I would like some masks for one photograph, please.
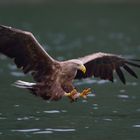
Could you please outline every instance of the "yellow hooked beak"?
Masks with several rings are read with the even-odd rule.
[[[86,71],[86,67],[83,65],[82,66],[81,64],[80,69],[85,75]]]

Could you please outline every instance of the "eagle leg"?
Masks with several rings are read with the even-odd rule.
[[[89,87],[88,89],[84,89],[80,94],[79,96],[85,99],[86,99],[88,94],[91,93],[91,89]]]
[[[79,99],[80,93],[78,93],[76,89],[73,89],[71,92],[63,94],[65,95],[63,96],[67,96],[71,101],[72,102],[76,101],[77,99],[78,97]]]

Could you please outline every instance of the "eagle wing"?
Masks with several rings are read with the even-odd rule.
[[[130,74],[136,78],[137,78],[137,76],[135,72],[129,67],[129,65],[140,68],[140,64],[134,63],[134,61],[136,62],[140,61],[140,60],[129,59],[129,60],[126,59],[121,57],[121,56],[116,55],[107,53],[94,53],[96,54],[92,54],[78,59],[82,61],[86,68],[87,69],[86,74],[84,74],[80,71],[78,70],[77,74],[75,78],[75,79],[79,79],[83,78],[92,77],[90,76],[98,77],[105,80],[109,80],[113,82],[113,72],[116,71],[121,81],[125,84],[126,81],[124,75],[122,71],[122,67],[124,69]]]
[[[0,52],[13,59],[18,68],[21,68],[25,74],[31,72],[31,73],[36,81],[41,81],[43,77],[44,74],[49,73],[49,72],[54,61],[41,46],[32,34],[32,33],[20,30],[5,26],[1,25],[0,26]]]

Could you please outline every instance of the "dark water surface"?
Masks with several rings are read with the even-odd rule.
[[[19,71],[15,67],[11,61],[0,55],[0,140],[13,140],[18,139],[22,140],[27,139],[40,140],[44,139],[51,140],[89,140],[93,139],[98,140],[140,140],[140,81],[133,78],[126,73],[127,83],[125,86],[116,78],[114,84],[96,79],[90,79],[83,81],[78,81],[75,83],[80,90],[87,87],[92,87],[93,93],[88,98],[88,100],[79,100],[75,103],[69,103],[68,99],[65,98],[58,102],[46,102],[29,94],[28,92],[11,86],[12,83],[18,79],[31,81],[31,77],[26,77]],[[26,6],[0,6],[0,23],[12,26],[26,30],[32,31],[36,37],[40,42],[53,57],[60,60],[79,57],[94,52],[101,51],[122,54],[126,56],[140,58],[140,5],[96,5],[82,4],[80,5],[48,5]],[[140,78],[140,71],[135,69],[139,76]]]

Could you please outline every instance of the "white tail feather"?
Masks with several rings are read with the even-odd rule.
[[[13,85],[19,88],[26,88],[30,89],[34,87],[36,84],[37,83],[32,83],[19,80],[17,81],[13,84]]]

